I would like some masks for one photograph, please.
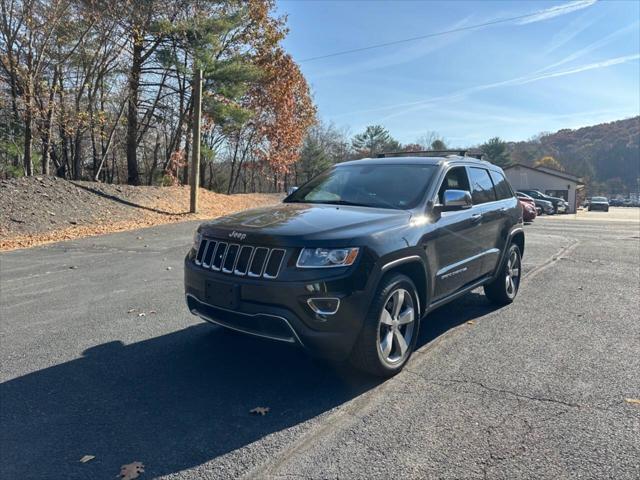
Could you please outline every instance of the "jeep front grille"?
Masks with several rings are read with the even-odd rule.
[[[203,238],[199,245],[195,259],[195,264],[207,269],[240,276],[246,276],[257,278],[276,279],[279,273],[286,253],[284,249],[234,244],[207,238]]]

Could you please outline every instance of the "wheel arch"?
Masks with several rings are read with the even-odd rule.
[[[392,275],[397,274],[402,274],[410,278],[416,286],[419,303],[419,309],[421,317],[425,313],[427,306],[427,296],[428,280],[426,268],[423,261],[419,256],[409,257],[404,261],[396,263],[384,270],[380,282]]]
[[[522,230],[517,230],[511,235],[509,244],[513,243],[519,246],[521,258],[522,257],[524,256],[525,244],[525,238],[524,231]]]

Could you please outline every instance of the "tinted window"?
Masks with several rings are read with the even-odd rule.
[[[470,191],[466,170],[464,167],[456,167],[451,169],[447,172],[438,192],[440,203],[443,203],[443,195],[445,190],[453,189]]]
[[[383,208],[408,209],[415,207],[423,197],[436,169],[435,165],[414,164],[364,164],[358,165],[337,166],[318,176],[302,186],[284,201],[288,202],[315,203],[345,205],[358,205]]]
[[[479,204],[494,201],[496,200],[496,196],[494,190],[492,181],[487,170],[481,168],[471,167],[469,169],[470,181],[472,190],[471,191],[473,202],[475,204]]]
[[[490,171],[490,174],[494,184],[495,190],[498,200],[509,198],[513,197],[513,193],[506,179],[501,173]]]

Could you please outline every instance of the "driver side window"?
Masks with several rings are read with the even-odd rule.
[[[448,172],[447,172],[438,192],[439,202],[443,204],[444,191],[451,189],[470,191],[469,184],[465,166],[451,168]]]

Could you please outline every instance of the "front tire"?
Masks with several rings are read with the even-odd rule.
[[[357,368],[373,375],[383,377],[390,377],[398,373],[408,361],[416,345],[420,321],[419,303],[416,287],[410,278],[401,274],[394,274],[383,279],[379,286],[351,355],[351,362]]]
[[[484,290],[486,296],[492,303],[503,306],[512,303],[516,296],[519,288],[522,271],[521,256],[519,247],[515,244],[511,244],[506,254],[497,276],[492,282],[485,285]]]

